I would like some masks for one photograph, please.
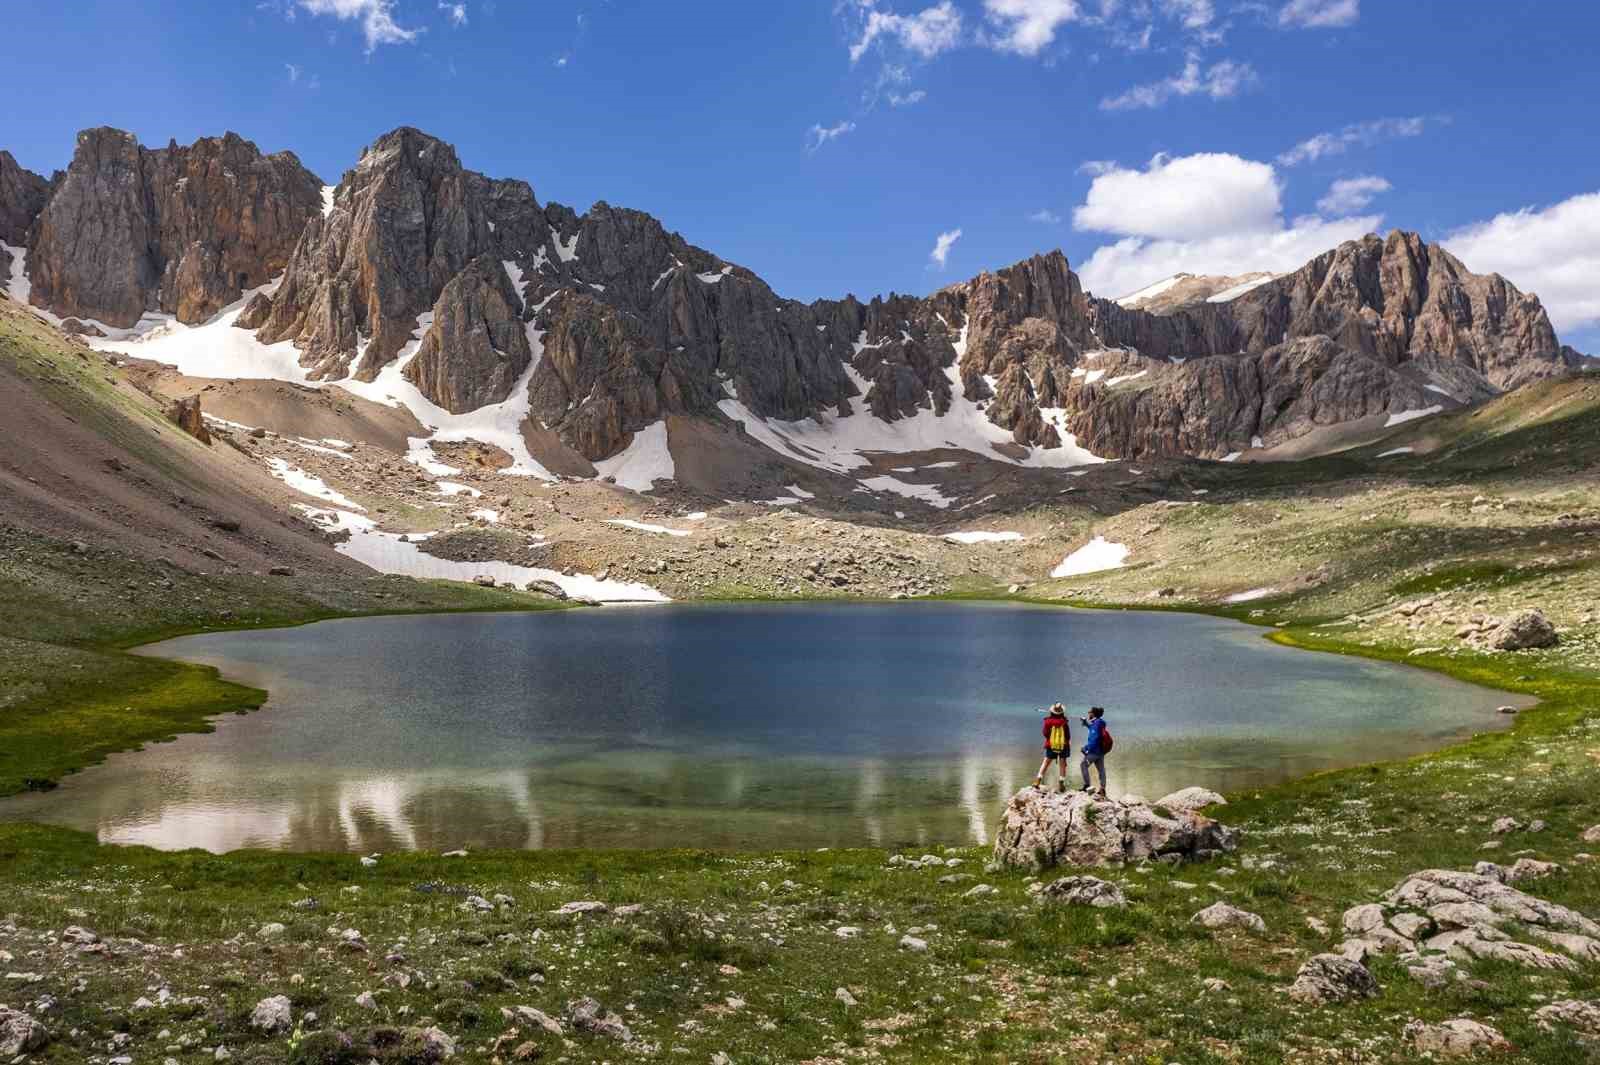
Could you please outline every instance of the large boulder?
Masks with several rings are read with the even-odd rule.
[[[1146,803],[1125,803],[1084,792],[1053,793],[1029,787],[1018,791],[1007,805],[995,838],[994,859],[1004,866],[1033,868],[1057,865],[1106,865],[1154,859],[1181,861],[1205,860],[1237,846],[1236,831],[1195,812],[1172,812],[1164,817]]]
[[[1544,648],[1556,645],[1560,639],[1554,627],[1539,609],[1522,612],[1504,623],[1493,635],[1493,645],[1496,649],[1511,651]]]
[[[32,1052],[42,1048],[49,1042],[49,1032],[29,1014],[0,1005],[0,1059],[8,1061],[18,1055]]]

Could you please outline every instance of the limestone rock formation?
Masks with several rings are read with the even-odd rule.
[[[1393,954],[1411,977],[1427,987],[1440,987],[1465,976],[1460,966],[1482,958],[1538,970],[1577,971],[1579,961],[1600,961],[1600,924],[1575,910],[1546,901],[1509,885],[1515,879],[1532,879],[1553,868],[1546,863],[1519,864],[1520,870],[1481,863],[1479,872],[1468,873],[1437,869],[1423,870],[1405,878],[1379,902],[1354,906],[1343,915],[1342,926],[1347,938],[1338,946],[1339,955],[1356,963],[1376,954]],[[1539,947],[1516,936],[1539,941]]]
[[[1096,908],[1121,908],[1127,906],[1127,899],[1120,886],[1091,876],[1076,876],[1058,879],[1045,886],[1040,893],[1041,899],[1071,905],[1084,905]]]
[[[1536,1010],[1534,1016],[1536,1023],[1542,1028],[1549,1030],[1568,1029],[1581,1038],[1594,1042],[1600,1042],[1600,1000],[1587,1001],[1568,999],[1551,1003]]]
[[[251,287],[262,285],[281,272],[306,223],[320,211],[321,183],[289,151],[264,156],[254,144],[232,133],[159,149],[142,148],[132,134],[107,127],[80,132],[73,160],[32,227],[27,258],[32,302],[58,315],[97,319],[118,327],[131,327],[148,311],[168,312],[187,323],[203,321]]]
[[[168,416],[175,425],[204,444],[211,445],[212,439],[201,411],[201,399],[199,395],[176,399],[170,406]]]
[[[1560,345],[1539,302],[1496,275],[1475,275],[1446,251],[1403,231],[1348,242],[1279,277],[1181,279],[1156,299],[1115,301],[1091,297],[1058,250],[920,297],[796,301],[779,298],[756,274],[689,244],[648,215],[598,202],[585,213],[538,200],[526,181],[493,179],[465,168],[450,144],[405,126],[377,138],[323,206],[318,182],[287,153],[267,157],[234,135],[151,151],[115,129],[81,133],[74,162],[29,224],[42,180],[0,163],[0,187],[27,188],[0,227],[27,229],[34,301],[56,312],[127,328],[152,309],[194,322],[283,270],[277,290],[257,294],[236,321],[268,343],[292,339],[311,378],[370,380],[403,355],[405,374],[429,399],[455,414],[511,398],[527,368],[532,430],[565,444],[574,469],[615,455],[667,414],[708,420],[872,418],[887,421],[955,416],[990,439],[995,453],[1014,460],[1076,444],[1105,457],[1185,455],[1219,458],[1253,447],[1271,447],[1352,420],[1460,406],[1579,365],[1577,353]]]
[[[402,371],[430,399],[452,413],[464,413],[484,405],[504,401],[529,364],[532,353],[522,315],[521,300],[502,265],[486,256],[477,259],[447,283],[433,309],[432,327],[424,334],[416,355]]]
[[[1194,812],[1176,812],[1164,817],[1145,803],[1125,803],[1083,792],[1061,794],[1028,787],[1017,792],[1008,803],[996,835],[993,859],[1002,865],[1031,868],[1065,865],[1106,865],[1150,859],[1200,861],[1237,847],[1236,831]]]
[[[42,1049],[49,1041],[50,1037],[47,1029],[30,1015],[22,1011],[0,1006],[0,1057],[8,1061],[17,1056]]]
[[[1496,1028],[1468,1018],[1456,1018],[1434,1025],[1415,1020],[1407,1025],[1404,1034],[1418,1052],[1450,1058],[1471,1056],[1482,1050],[1500,1052],[1512,1049],[1512,1045]]]
[[[9,152],[0,150],[0,243],[21,249],[26,246],[29,230],[48,200],[50,183],[39,175],[20,167]],[[10,276],[11,254],[0,247],[0,288],[4,288],[4,280]]]
[[[1323,1005],[1376,995],[1378,988],[1376,981],[1364,965],[1336,954],[1324,953],[1313,956],[1302,965],[1288,991],[1289,997],[1295,1001],[1313,1005]]]

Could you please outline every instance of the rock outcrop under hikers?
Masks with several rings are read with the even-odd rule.
[[[1168,811],[1166,817],[1144,802],[1126,803],[1084,792],[1056,793],[1028,787],[1017,792],[1008,803],[996,834],[994,861],[1006,866],[1036,868],[1063,865],[1107,865],[1146,860],[1203,861],[1237,847],[1237,831],[1192,811]]]

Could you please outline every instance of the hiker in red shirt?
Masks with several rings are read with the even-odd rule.
[[[1056,762],[1058,774],[1058,791],[1063,792],[1067,789],[1065,776],[1070,755],[1070,728],[1062,704],[1056,703],[1047,710],[1042,725],[1042,733],[1044,741],[1044,757],[1034,781],[1034,788],[1041,788],[1051,762]]]

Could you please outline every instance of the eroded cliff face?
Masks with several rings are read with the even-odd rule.
[[[28,232],[47,201],[50,187],[49,182],[41,176],[21,167],[9,152],[0,151],[0,244],[20,249],[26,246]],[[13,256],[4,247],[0,247],[0,290],[11,274]]]
[[[524,387],[532,419],[590,462],[613,456],[663,414],[792,420],[862,414],[887,421],[949,412],[958,398],[1011,436],[1014,457],[1075,441],[1104,457],[1184,454],[1216,458],[1357,418],[1479,399],[1576,365],[1576,353],[1559,345],[1539,302],[1496,275],[1479,275],[1410,232],[1346,242],[1291,273],[1245,286],[1226,302],[1208,302],[1224,279],[1199,279],[1193,297],[1126,306],[1088,295],[1058,250],[921,297],[796,301],[779,298],[757,275],[690,244],[648,215],[598,202],[586,213],[538,201],[526,181],[492,179],[464,168],[451,145],[407,127],[380,136],[342,180],[325,211],[315,180],[287,154],[265,157],[234,135],[151,152],[113,129],[80,134],[77,156],[36,219],[23,225],[42,179],[13,177],[0,155],[0,189],[15,188],[0,224],[28,232],[35,301],[55,311],[127,326],[157,307],[194,321],[283,270],[276,292],[258,295],[237,321],[267,342],[294,340],[311,378],[369,380],[402,356],[402,374],[435,404],[457,414],[516,397]]]
[[[19,247],[25,246],[29,229],[46,204],[51,188],[47,179],[21,167],[9,152],[0,150],[0,242]]]
[[[54,188],[31,230],[27,260],[34,304],[63,317],[94,318],[117,327],[132,327],[146,311],[168,312],[187,324],[205,320],[250,288],[263,284],[282,270],[307,221],[320,211],[320,182],[289,151],[264,156],[254,144],[234,134],[154,150],[141,147],[130,133],[101,127],[80,133],[71,165]]]

